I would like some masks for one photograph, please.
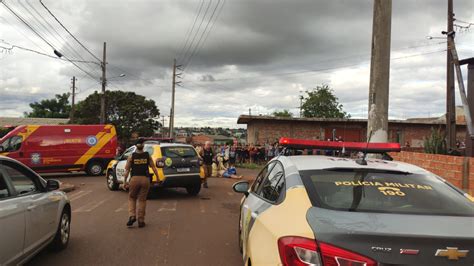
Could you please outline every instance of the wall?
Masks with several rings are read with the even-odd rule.
[[[470,157],[451,156],[445,155],[429,154],[403,151],[399,153],[392,153],[390,154],[395,160],[409,163],[425,169],[447,180],[454,185],[466,191],[470,191],[471,195],[474,193],[474,158]]]
[[[305,139],[322,140],[326,140],[332,137],[332,130],[336,128],[336,137],[340,136],[347,141],[366,141],[366,134],[367,123],[355,121],[344,122],[322,121],[324,122],[315,121],[311,122],[305,121],[295,121],[263,120],[256,119],[247,123],[247,142],[250,144],[261,144],[278,141],[282,137],[300,138]],[[399,142],[403,146],[408,143],[411,148],[423,148],[424,139],[430,135],[432,128],[436,129],[440,128],[443,130],[444,125],[421,124],[407,123],[395,123],[391,122],[389,125],[389,142]],[[466,132],[465,126],[457,125],[457,139],[464,140]]]

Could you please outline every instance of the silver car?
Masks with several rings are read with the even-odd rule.
[[[56,250],[61,250],[67,247],[69,240],[70,233],[71,211],[70,203],[64,192],[58,191],[59,182],[55,180],[46,181],[26,166],[15,160],[6,157],[0,156],[0,252],[0,265],[23,264],[45,247],[49,245]]]

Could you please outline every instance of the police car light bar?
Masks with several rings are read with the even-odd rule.
[[[354,142],[343,142],[329,141],[309,140],[281,137],[279,143],[283,146],[291,148],[302,149],[309,149],[332,150],[338,150],[355,151],[359,151],[367,153],[377,153],[396,152],[400,152],[401,148],[399,143],[376,143]]]

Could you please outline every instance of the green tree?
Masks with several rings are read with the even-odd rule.
[[[350,118],[350,115],[343,111],[343,105],[338,102],[338,98],[334,95],[334,91],[327,85],[317,86],[317,87],[311,91],[306,91],[307,96],[303,98],[302,111],[303,117],[313,118],[311,117],[320,118]]]
[[[25,112],[25,117],[42,118],[68,118],[71,108],[68,98],[70,97],[70,93],[66,93],[60,94],[55,95],[55,98],[42,100],[39,102],[29,103],[30,107],[33,109],[32,112]]]
[[[278,117],[284,117],[286,118],[293,117],[293,114],[286,109],[285,109],[281,111],[274,111],[272,114],[273,116]]]
[[[160,113],[154,101],[150,99],[146,99],[144,96],[135,94],[134,92],[114,91],[106,91],[106,119],[107,123],[111,123],[115,126],[120,140],[126,141],[130,139],[131,135],[135,132],[144,137],[153,135],[155,130],[159,129],[160,123],[153,118],[159,117]],[[96,91],[85,99],[77,104],[75,115],[75,123],[82,124],[96,124],[100,123],[100,94]]]

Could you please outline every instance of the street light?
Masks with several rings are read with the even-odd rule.
[[[426,39],[431,40],[436,39],[440,39],[447,40],[447,38],[445,37],[440,37],[426,36]]]

